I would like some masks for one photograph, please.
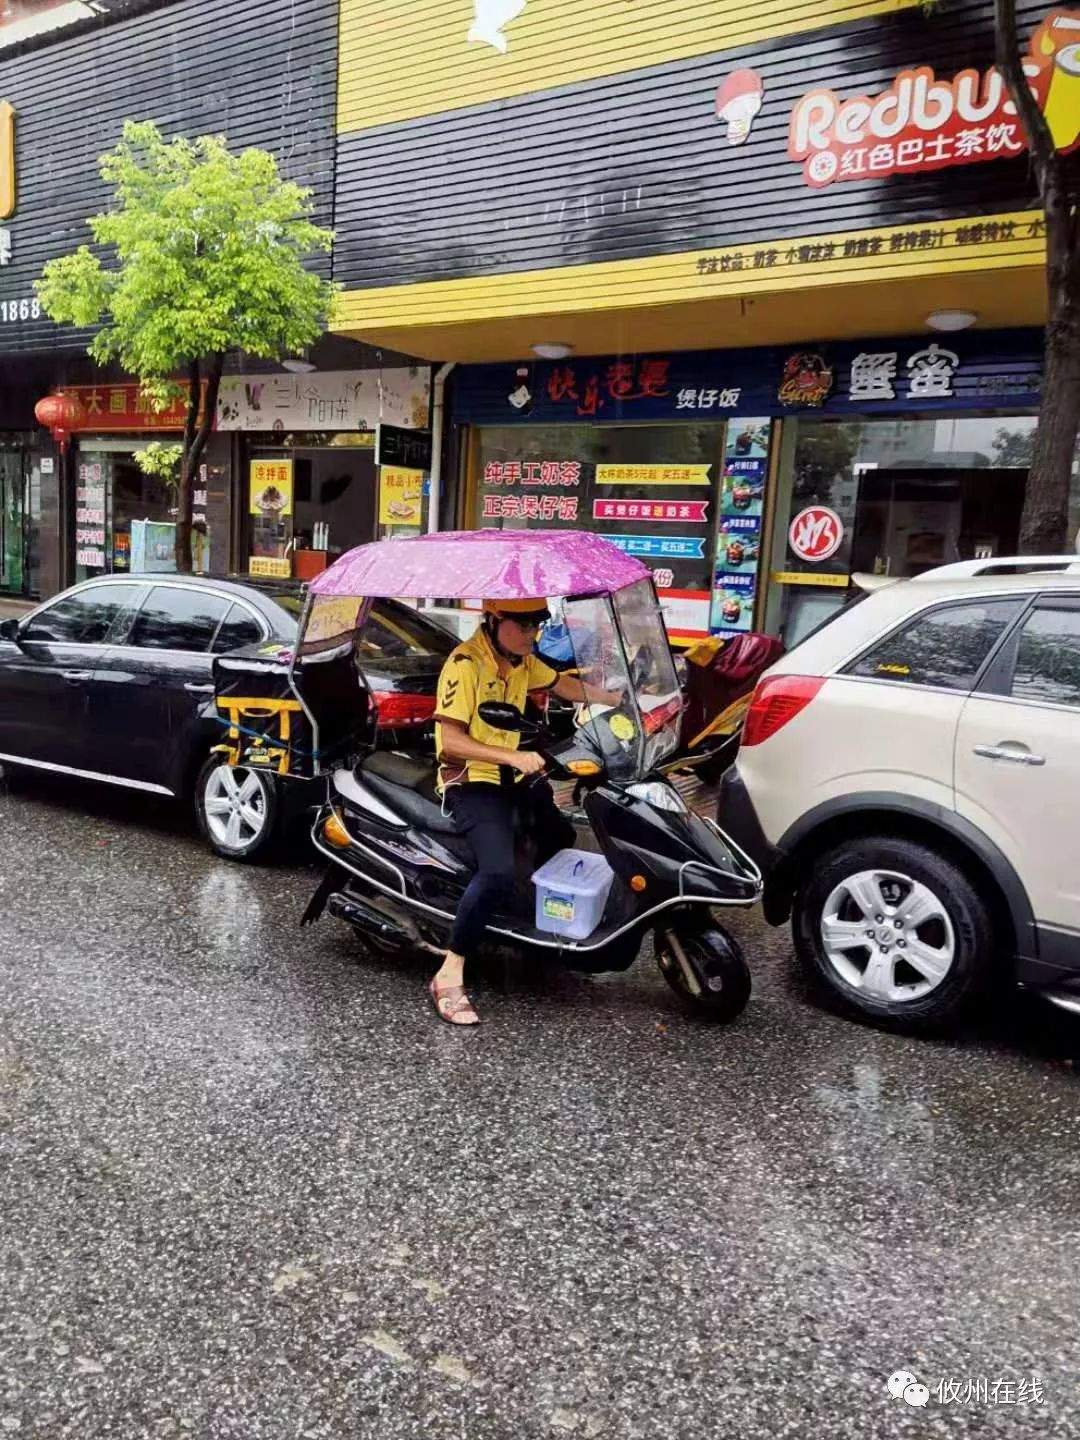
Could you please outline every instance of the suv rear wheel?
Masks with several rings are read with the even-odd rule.
[[[950,858],[928,846],[911,841],[871,836],[849,841],[811,861],[795,897],[792,924],[795,947],[801,961],[841,999],[869,1017],[897,1022],[913,1030],[939,1029],[956,1020],[989,983],[994,970],[991,914],[967,875]]]

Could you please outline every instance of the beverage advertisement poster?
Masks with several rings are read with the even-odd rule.
[[[717,533],[710,628],[714,631],[748,631],[752,628],[762,541],[762,516],[767,478],[771,424],[768,419],[735,417],[728,425]]]

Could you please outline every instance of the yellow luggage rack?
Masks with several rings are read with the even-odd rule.
[[[302,711],[299,701],[233,697],[217,698],[217,706],[227,714],[229,727],[226,744],[215,747],[215,753],[227,754],[231,767],[243,764],[247,766],[276,767],[277,773],[283,776],[289,773],[291,760],[292,716]],[[254,730],[243,723],[273,721],[276,717],[278,724],[277,735]],[[250,742],[245,749],[245,738]]]

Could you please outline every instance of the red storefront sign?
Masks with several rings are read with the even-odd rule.
[[[89,432],[102,433],[146,430],[161,431],[178,431],[184,428],[190,386],[182,385],[183,393],[174,397],[164,411],[155,410],[149,399],[143,395],[138,382],[120,382],[94,385],[64,386],[63,395],[78,402],[78,414],[69,427],[72,432]]]
[[[792,109],[787,155],[803,164],[805,183],[818,189],[835,182],[919,172],[1016,156],[1027,147],[1015,107],[996,67],[983,72],[968,68],[949,80],[938,78],[929,66],[920,66],[900,72],[889,89],[874,96],[858,95],[844,99],[828,88],[805,94]],[[1032,36],[1029,56],[1024,59],[1024,72],[1059,149],[1066,153],[1080,144],[1080,10],[1054,10]]]
[[[813,506],[805,509],[793,519],[789,532],[789,542],[791,550],[800,560],[810,563],[820,563],[832,557],[841,547],[844,537],[844,526],[839,516],[832,509],[822,506]]]
[[[594,520],[619,521],[681,522],[694,524],[707,522],[708,501],[672,501],[668,502],[597,500],[593,502],[593,516]]]

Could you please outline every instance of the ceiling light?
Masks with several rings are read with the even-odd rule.
[[[531,345],[532,352],[541,359],[550,360],[559,360],[564,359],[571,355],[574,349],[573,345],[566,342],[542,342]]]
[[[926,323],[930,328],[943,332],[952,332],[964,330],[975,324],[978,318],[975,312],[964,310],[943,309],[932,312],[926,317]]]
[[[295,359],[286,359],[281,362],[283,368],[288,371],[295,374],[307,374],[316,371],[317,366],[309,361],[297,358]]]

